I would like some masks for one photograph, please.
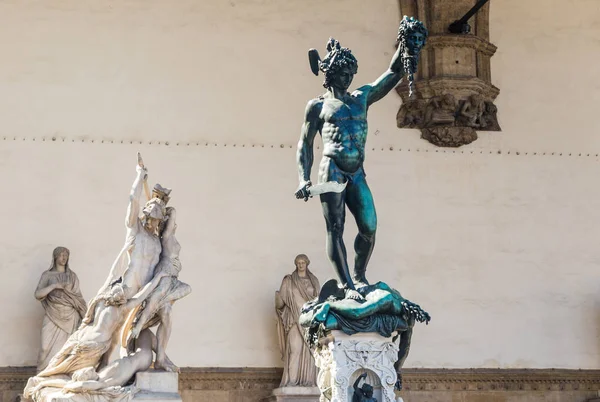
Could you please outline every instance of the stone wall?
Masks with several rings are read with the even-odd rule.
[[[417,402],[569,402],[584,402],[598,395],[600,388],[600,371],[596,370],[460,370],[408,369],[404,375],[404,391],[400,394],[406,401]],[[180,393],[184,402],[259,402],[270,395],[271,391],[278,386],[281,378],[281,369],[273,368],[183,368],[180,377]],[[24,386],[28,377],[34,374],[34,368],[0,368],[0,402],[14,402]]]
[[[0,305],[0,366],[29,366],[35,364],[43,309],[32,296],[41,272],[49,266],[52,248],[62,244],[72,250],[71,266],[79,276],[84,296],[89,300],[102,283],[124,240],[124,217],[138,149],[150,170],[150,180],[173,188],[172,204],[178,208],[183,280],[195,291],[174,306],[174,331],[168,353],[178,365],[196,367],[273,367],[280,364],[276,335],[273,296],[283,276],[293,270],[293,257],[300,252],[310,255],[313,270],[322,282],[333,275],[324,253],[324,225],[318,201],[300,202],[292,198],[296,186],[295,149],[306,101],[322,92],[321,80],[310,73],[306,53],[311,46],[322,50],[330,34],[353,49],[360,63],[355,85],[373,81],[389,64],[400,16],[396,2],[384,0],[346,0],[342,11],[338,0],[233,0],[228,2],[143,0],[99,1],[54,0],[45,2],[1,2],[0,35],[7,39],[0,46],[0,181],[5,190],[0,217],[6,229],[0,232]],[[378,241],[369,271],[371,280],[385,280],[432,312],[432,324],[418,327],[407,366],[438,368],[597,368],[600,364],[600,290],[598,276],[600,225],[600,188],[596,185],[599,168],[597,58],[600,51],[599,0],[581,0],[567,8],[559,0],[508,0],[490,3],[490,41],[499,47],[491,66],[495,85],[502,89],[497,101],[503,133],[481,133],[478,141],[459,150],[441,150],[420,139],[418,130],[398,130],[395,118],[401,100],[394,92],[369,110],[370,128],[366,168],[379,216]],[[349,245],[356,230],[350,218],[346,232]]]

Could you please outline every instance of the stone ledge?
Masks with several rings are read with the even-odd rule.
[[[138,372],[136,375],[135,384],[140,390],[157,393],[177,393],[179,388],[178,373],[150,370],[142,372]]]
[[[558,391],[569,391],[578,390],[595,391],[600,390],[600,370],[536,369],[405,369],[403,377],[403,382],[405,390],[429,390],[478,391],[541,391],[545,390]]]
[[[407,401],[431,400],[431,395],[461,395],[465,398],[469,395],[477,396],[482,395],[539,395],[542,399],[544,394],[565,395],[559,401],[585,401],[597,396],[600,389],[600,370],[534,369],[404,369],[403,374],[404,391],[401,393]],[[214,395],[216,399],[237,402],[239,398],[243,398],[245,402],[258,401],[270,395],[274,389],[279,387],[283,369],[277,368],[194,368],[188,367],[181,369],[179,376],[179,390],[184,401],[204,400],[205,395]],[[17,395],[21,393],[28,378],[35,374],[35,367],[0,367],[0,401],[14,402]],[[426,399],[421,399],[418,395],[423,395]]]
[[[155,392],[149,393],[145,391],[140,391],[134,396],[133,401],[138,402],[181,402],[182,400],[179,394],[175,393],[159,393]]]
[[[403,379],[405,387],[412,386],[415,390],[438,385],[442,385],[462,388],[466,385],[466,390],[479,390],[483,387],[492,390],[501,390],[507,386],[512,390],[537,389],[541,390],[550,386],[558,390],[577,389],[600,390],[600,370],[540,369],[417,369],[407,368],[403,370]],[[181,369],[179,376],[179,385],[181,390],[183,384],[194,385],[193,389],[230,390],[240,390],[258,387],[272,390],[278,387],[282,373],[282,368],[206,368],[186,367]],[[0,367],[0,390],[19,389],[23,387],[29,377],[35,375],[35,367]]]

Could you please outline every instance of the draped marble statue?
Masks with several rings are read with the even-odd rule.
[[[171,307],[173,303],[191,292],[190,286],[178,280],[181,264],[179,260],[180,246],[174,235],[176,227],[174,207],[166,207],[171,190],[156,184],[151,195],[147,183],[147,171],[138,153],[137,175],[131,190],[126,219],[126,235],[125,244],[111,268],[108,278],[95,297],[90,301],[80,326],[52,358],[47,366],[35,377],[30,378],[24,391],[24,396],[37,402],[64,401],[122,402],[131,400],[136,392],[135,386],[125,386],[137,373],[147,369],[153,364],[156,370],[179,371],[166,354],[166,348],[171,329]],[[156,336],[149,328],[159,324]],[[147,197],[144,205],[141,200],[143,191]]]
[[[320,285],[318,280],[308,269],[310,262],[306,255],[300,254],[295,259],[296,270],[283,278],[280,290],[276,292],[275,302],[278,319],[278,330],[280,350],[284,364],[284,371],[280,387],[293,386],[307,386],[312,387],[316,386],[316,367],[308,344],[303,335],[304,332],[299,323],[300,311],[305,303],[317,297]]]
[[[34,295],[41,303],[45,311],[41,333],[41,347],[38,358],[37,372],[42,371],[48,364],[50,360],[61,348],[72,333],[76,331],[87,308],[79,287],[79,281],[77,275],[69,268],[69,261],[70,251],[64,247],[56,247],[53,252],[50,268],[42,274]]]

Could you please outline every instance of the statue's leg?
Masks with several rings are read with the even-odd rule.
[[[191,286],[178,280],[174,278],[162,278],[170,280],[176,281],[177,285],[174,289],[170,288],[169,292],[164,297],[164,302],[173,302],[182,298],[186,296],[191,293]]]
[[[345,219],[345,190],[341,193],[327,193],[320,195],[321,204],[326,223],[327,232],[326,247],[328,256],[343,286],[354,290],[354,286],[349,272],[346,249],[343,240],[343,235]]]
[[[348,185],[346,191],[346,202],[349,209],[355,218],[359,232],[354,242],[355,253],[354,280],[357,286],[368,285],[366,278],[366,269],[375,244],[375,238],[377,226],[377,219],[375,207],[372,195],[365,179],[364,173],[356,176],[353,180],[352,185]]]
[[[165,303],[160,306],[158,313],[160,317],[161,321],[157,330],[157,346],[155,366],[156,369],[162,369],[166,371],[178,371],[178,368],[170,362],[166,355],[166,349],[171,332],[172,323],[171,314],[172,307],[170,303]]]
[[[155,335],[149,330],[148,331],[149,335],[150,333],[151,339],[151,350],[155,353],[159,352],[158,351],[158,341]],[[175,367],[176,367],[172,362],[168,356],[168,355],[164,354],[165,358],[166,363],[167,363]]]
[[[399,346],[398,359],[394,365],[395,369],[397,373],[397,380],[395,386],[397,390],[402,390],[402,378],[401,369],[409,353],[412,334],[413,328],[409,327],[406,331],[400,333],[400,341]]]
[[[134,327],[134,333],[140,334],[144,327],[144,326],[156,312],[159,302],[168,290],[168,284],[165,280],[171,278],[162,278],[157,288],[150,294],[146,300],[146,305],[141,311],[139,318]]]
[[[153,359],[153,352],[152,348],[154,335],[150,329],[144,329],[135,342],[135,351],[127,356],[112,362],[111,364],[98,372],[98,381],[91,383],[82,385],[84,389],[97,389],[114,386],[123,386],[138,372],[146,370],[151,366]],[[96,387],[94,388],[85,388],[87,387]]]
[[[70,382],[63,387],[63,392],[69,391],[75,393],[81,393],[87,391],[92,391],[101,389],[110,386],[100,381],[93,380],[91,381],[78,381]]]
[[[171,286],[174,277],[163,277],[154,291],[152,291],[146,300],[146,306],[142,309],[138,319],[134,328],[134,333],[140,334],[148,322],[154,315],[157,311],[159,305],[165,303],[171,296],[172,291]],[[184,290],[179,291],[184,293]]]

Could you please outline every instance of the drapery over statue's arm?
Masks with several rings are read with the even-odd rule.
[[[42,275],[39,282],[38,286],[35,291],[34,296],[37,300],[42,300],[52,291],[56,289],[63,289],[65,285],[62,283],[55,283],[48,286],[46,276]]]
[[[161,279],[171,275],[165,271],[159,273],[153,277],[152,281],[145,285],[144,288],[128,300],[125,305],[125,309],[128,311],[142,304],[142,303],[148,296],[158,285]]]

